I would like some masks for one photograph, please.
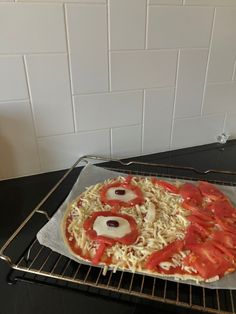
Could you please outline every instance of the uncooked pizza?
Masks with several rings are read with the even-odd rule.
[[[104,273],[109,268],[134,272],[138,272],[151,275],[164,276],[181,279],[191,279],[198,282],[202,281],[209,282],[217,280],[236,269],[236,210],[226,195],[211,183],[201,181],[194,183],[175,181],[171,182],[153,177],[129,176],[121,176],[94,185],[89,187],[70,204],[64,216],[62,227],[64,240],[71,253],[79,259],[95,265],[104,266]]]

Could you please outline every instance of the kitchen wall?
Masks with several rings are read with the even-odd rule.
[[[215,142],[218,135],[224,132],[236,138],[236,0],[71,0],[67,3],[61,0],[0,1],[0,179],[27,175],[69,167],[82,154],[96,154],[117,157],[126,157]]]

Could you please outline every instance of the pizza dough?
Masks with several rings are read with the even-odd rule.
[[[225,274],[234,271],[236,255],[235,249],[236,243],[236,230],[234,235],[236,220],[236,211],[224,194],[213,186],[204,182],[196,183],[196,185],[176,181],[172,183],[155,178],[132,176],[124,177],[120,176],[89,187],[69,205],[63,219],[62,226],[62,232],[65,244],[73,255],[79,259],[89,262],[95,265],[102,265],[106,268],[111,267],[114,271],[118,269],[147,274],[184,279],[191,279],[197,281],[212,281],[217,280]]]

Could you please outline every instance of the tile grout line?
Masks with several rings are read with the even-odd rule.
[[[111,50],[110,33],[110,9],[109,11],[110,5],[109,0],[106,0],[106,5],[107,23],[107,45],[108,49],[107,53],[108,63],[108,92],[111,92],[111,54]]]
[[[148,6],[148,0],[146,0],[146,7],[145,22],[145,33],[144,37],[145,35],[144,40],[144,49],[147,50],[148,48],[148,11],[149,13]]]
[[[236,61],[235,59],[234,65],[232,77],[232,81],[235,81],[236,77]]]
[[[45,54],[50,55],[65,54],[68,52],[64,51],[56,51],[52,52],[47,51],[37,52],[30,52],[26,53],[22,51],[22,52],[9,53],[5,52],[0,52],[0,56],[10,56],[8,57],[15,56],[19,56],[26,55],[24,56],[33,55],[40,55]],[[21,2],[17,1],[17,3],[27,3],[25,2]],[[3,4],[1,1],[0,4]],[[12,2],[8,2],[8,4],[10,3]],[[6,5],[6,2],[5,3]]]
[[[146,96],[146,92],[144,88],[142,98],[143,98],[142,101],[142,117],[141,132],[141,155],[145,154],[144,153],[144,125],[145,115],[145,111],[146,105],[145,107]]]
[[[113,155],[112,142],[112,128],[108,129],[110,130],[109,134],[110,138],[110,157],[111,159]]]
[[[64,2],[63,7],[64,26],[65,28],[66,45],[67,55],[67,63],[69,75],[69,79],[70,83],[69,82],[70,88],[70,93],[72,110],[73,118],[73,123],[74,133],[78,132],[77,131],[77,127],[76,116],[74,100],[73,96],[72,79],[72,73],[70,65],[71,65],[71,62],[69,50],[69,39],[67,23],[66,12],[66,5]]]
[[[23,59],[24,69],[26,80],[27,89],[29,98],[29,102],[30,106],[31,114],[33,122],[34,135],[35,139],[36,146],[38,157],[40,169],[41,172],[43,170],[42,166],[42,162],[39,148],[37,130],[36,123],[35,114],[33,106],[32,94],[31,92],[29,75],[28,70],[26,59],[26,57],[24,54],[22,57]]]
[[[169,146],[169,150],[172,146],[173,142],[173,132],[174,128],[175,112],[176,108],[177,92],[177,86],[179,73],[180,61],[180,48],[177,55],[176,76],[175,81],[175,83],[174,97],[173,108],[172,117],[171,126],[170,139]]]
[[[30,101],[29,96],[28,98],[24,98],[12,99],[4,99],[6,100],[2,99],[0,100],[0,104],[4,104],[11,103],[16,102],[14,103],[23,102]]]
[[[236,82],[233,80],[229,80],[231,81],[222,81],[212,82],[208,82],[207,86],[208,84],[208,86],[221,85],[232,85]]]
[[[200,115],[203,116],[203,109],[205,100],[206,90],[208,75],[209,69],[210,57],[212,45],[213,39],[213,35],[216,16],[216,8],[214,8],[213,18],[211,30],[211,34],[209,43],[209,47],[207,59],[206,71],[205,75],[203,91],[202,98],[201,108]]]
[[[226,122],[228,113],[226,111],[224,117],[223,128],[222,133],[225,133]]]
[[[114,90],[109,93],[113,94],[119,94],[128,93],[137,92],[141,92],[144,90],[140,88],[138,89],[134,89],[118,90]],[[76,93],[72,95],[75,96],[83,96],[96,95],[100,95],[107,94],[107,92],[91,92],[89,93]],[[145,87],[145,90],[150,90],[163,89],[167,89],[172,88],[175,86],[173,85],[166,85],[168,86]]]

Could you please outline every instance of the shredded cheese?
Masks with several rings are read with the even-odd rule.
[[[178,239],[180,240],[184,238],[187,226],[190,225],[186,217],[190,213],[181,206],[181,197],[176,194],[171,194],[160,186],[153,184],[151,178],[145,177],[133,177],[131,183],[139,187],[142,191],[145,201],[144,205],[136,205],[133,207],[122,207],[119,212],[122,214],[127,214],[133,217],[137,224],[139,232],[139,236],[134,244],[128,246],[118,243],[107,248],[104,254],[111,259],[110,265],[115,272],[118,269],[127,269],[132,272],[145,270],[145,262],[152,253],[161,249],[170,243]],[[115,182],[114,178],[87,188],[71,205],[68,215],[71,215],[71,222],[68,227],[68,231],[77,244],[82,250],[83,254],[92,258],[96,252],[97,244],[92,241],[87,237],[83,228],[83,223],[93,212],[111,210],[111,206],[102,204],[100,197],[100,191],[104,184],[110,184]],[[160,264],[161,268],[166,269],[182,265],[182,260],[189,252],[181,252],[174,256],[170,262],[164,262]],[[182,268],[187,272],[192,273],[197,272],[191,267],[185,267]],[[121,176],[115,180],[117,182],[124,182],[125,178]],[[103,272],[106,273],[107,269],[106,267]],[[180,185],[177,181],[176,186]]]

